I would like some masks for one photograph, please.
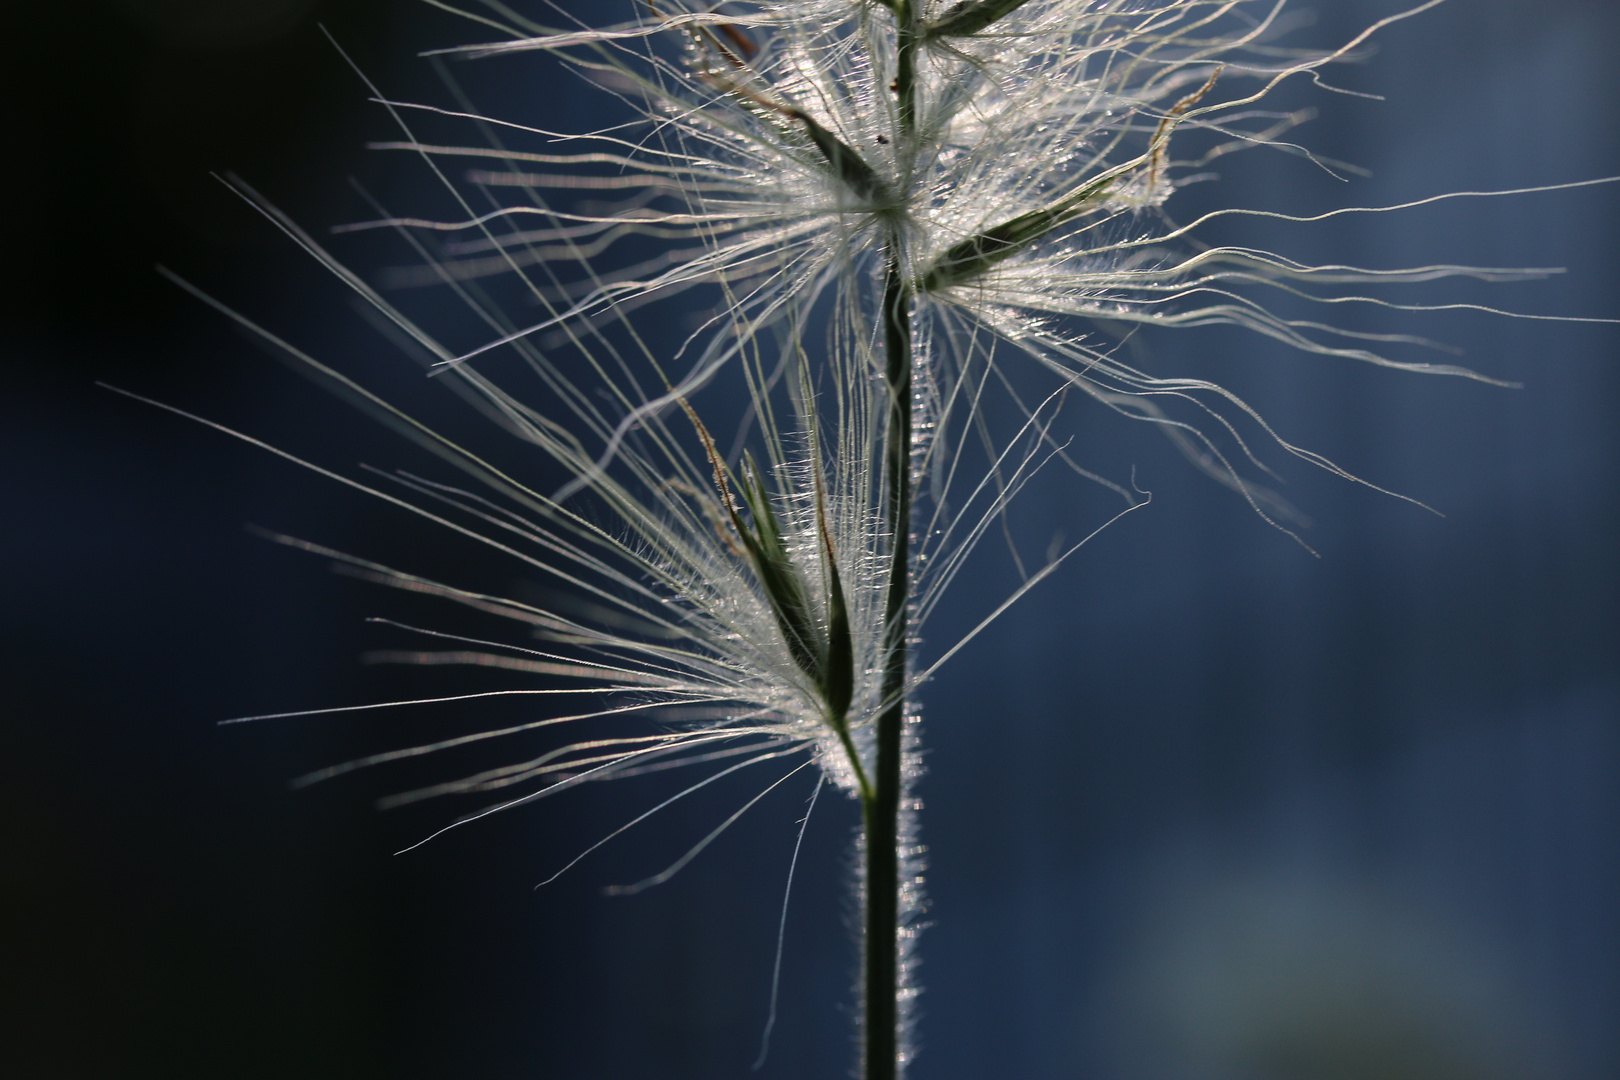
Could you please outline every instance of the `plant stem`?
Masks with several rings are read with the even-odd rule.
[[[896,4],[895,11],[897,26],[897,51],[896,74],[894,89],[897,96],[897,113],[901,134],[909,139],[915,133],[916,119],[916,60],[919,43],[912,4],[907,0]]]
[[[876,721],[876,757],[869,797],[862,799],[865,843],[864,1028],[863,1080],[897,1080],[899,1075],[900,909],[900,841],[903,786],[903,736],[907,692],[910,585],[912,382],[911,288],[900,252],[899,229],[889,237],[881,311],[884,333],[888,401],[883,480],[891,553],[884,619],[882,702]],[[915,76],[917,41],[911,0],[894,0],[898,49],[896,81],[898,136],[908,150],[916,128]]]
[[[883,703],[876,722],[876,757],[871,797],[862,801],[865,837],[865,963],[864,1080],[894,1080],[898,1075],[900,817],[903,785],[902,740],[906,703],[910,548],[912,391],[910,311],[912,296],[897,259],[890,253],[882,301],[887,359],[886,386],[890,397],[885,449],[884,479],[892,550],[885,609]]]

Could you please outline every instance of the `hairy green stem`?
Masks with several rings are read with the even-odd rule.
[[[908,139],[916,133],[916,64],[918,48],[920,44],[913,6],[908,0],[895,4],[895,15],[897,23],[897,58],[894,90],[897,96],[897,110],[900,133]]]
[[[884,478],[891,543],[891,560],[885,605],[883,703],[876,722],[876,758],[870,797],[862,800],[865,837],[864,1080],[894,1080],[898,1075],[900,820],[903,787],[902,740],[906,704],[910,562],[912,391],[910,306],[913,298],[897,259],[890,253],[882,303],[887,359],[886,384],[889,406],[885,446]]]
[[[882,702],[876,721],[875,758],[870,787],[862,801],[865,844],[864,1025],[862,1076],[866,1080],[897,1080],[900,1072],[899,1053],[901,811],[904,782],[902,757],[907,688],[910,585],[912,382],[911,287],[901,254],[898,228],[889,238],[881,310],[885,345],[888,406],[882,489],[892,547],[884,618]],[[908,148],[916,129],[915,69],[919,42],[911,0],[894,0],[898,51],[894,89],[897,96],[898,139]]]

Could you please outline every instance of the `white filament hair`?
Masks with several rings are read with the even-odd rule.
[[[594,782],[692,766],[704,775],[655,811],[726,775],[813,761],[827,782],[858,793],[874,718],[883,708],[883,595],[895,546],[910,552],[914,639],[974,550],[1036,473],[1053,461],[1112,490],[1129,513],[1144,497],[1074,461],[1058,417],[1072,395],[1162,428],[1193,462],[1277,523],[1288,509],[1253,479],[1268,446],[1354,480],[1349,472],[1282,436],[1236,394],[1199,376],[1149,374],[1097,328],[1237,326],[1316,355],[1419,372],[1479,377],[1458,366],[1400,361],[1380,350],[1419,338],[1360,334],[1270,312],[1263,298],[1275,292],[1325,305],[1387,303],[1360,290],[1462,276],[1498,281],[1548,272],[1436,265],[1394,269],[1305,264],[1251,247],[1201,245],[1194,231],[1216,215],[1283,216],[1232,208],[1177,226],[1165,207],[1216,158],[1250,148],[1311,156],[1283,138],[1306,117],[1267,106],[1272,91],[1354,53],[1373,31],[1435,5],[1429,0],[1325,51],[1287,46],[1287,0],[1029,0],[967,34],[944,31],[971,4],[925,3],[913,130],[898,121],[895,18],[881,0],[640,0],[612,26],[547,25],[489,0],[464,13],[488,40],[435,53],[465,59],[541,51],[621,101],[623,122],[583,135],[550,131],[544,117],[484,116],[446,75],[455,108],[396,102],[371,88],[400,130],[378,150],[418,156],[456,209],[447,219],[378,213],[339,232],[391,229],[412,255],[369,283],[239,178],[226,182],[353,291],[388,335],[563,485],[550,490],[431,428],[346,375],[188,285],[184,285],[448,467],[447,476],[350,474],[267,449],[484,546],[574,598],[558,605],[486,594],[305,541],[281,539],[333,559],[347,574],[476,609],[517,632],[472,638],[404,626],[432,647],[375,653],[374,661],[498,668],[537,676],[539,688],[496,692],[583,702],[512,726],[392,749],[320,770],[310,780],[561,725],[583,733],[536,755],[400,794],[390,804],[459,793],[494,798],[450,827]],[[877,281],[888,257],[916,295],[913,477],[919,495],[914,537],[886,533],[881,475],[886,402]],[[855,670],[847,733],[829,715],[828,695],[784,636],[782,609],[743,550],[744,532],[775,516],[790,560],[804,571],[806,620],[829,635],[840,586],[847,601]],[[1028,572],[1016,592],[904,680],[901,1018],[909,1032],[924,860],[916,829],[916,691],[923,679],[1077,550],[1074,544]],[[448,291],[469,321],[453,344],[405,308],[420,285]],[[702,390],[722,381],[739,383],[748,404],[740,417],[706,417]],[[420,123],[465,123],[474,134],[464,144],[419,138]],[[647,721],[642,735],[591,735],[590,724],[626,716]],[[766,497],[745,509],[735,496],[755,457]],[[648,329],[657,319],[681,324],[688,336],[672,350]],[[666,871],[628,889],[664,880],[704,848],[719,829]],[[1012,425],[996,429],[990,398],[1011,403]]]

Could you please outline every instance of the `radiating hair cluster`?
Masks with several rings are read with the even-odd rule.
[[[759,765],[770,774],[746,806],[805,768],[854,795],[871,796],[874,717],[899,702],[915,725],[914,691],[935,669],[1079,547],[1058,548],[968,634],[886,681],[895,564],[905,580],[904,640],[912,644],[975,548],[1037,472],[1052,462],[1113,490],[1126,512],[1144,496],[1073,459],[1057,416],[1074,395],[1161,427],[1195,463],[1275,520],[1282,504],[1252,480],[1266,445],[1336,471],[1338,466],[1281,438],[1235,394],[1199,377],[1148,373],[1119,347],[1136,328],[1238,325],[1310,353],[1423,371],[1468,372],[1385,357],[1378,341],[1268,310],[1263,297],[1373,303],[1350,287],[1463,275],[1487,278],[1530,274],[1435,265],[1399,270],[1307,265],[1256,249],[1199,242],[1197,227],[1236,208],[1177,224],[1174,195],[1236,150],[1312,156],[1286,139],[1307,114],[1272,108],[1271,92],[1346,56],[1396,15],[1328,51],[1291,48],[1287,0],[625,0],[611,24],[579,24],[550,4],[544,22],[486,0],[463,13],[479,41],[436,52],[448,60],[544,53],[617,103],[617,118],[591,133],[553,131],[543,100],[518,115],[487,116],[466,99],[443,62],[450,105],[406,104],[377,93],[401,132],[378,149],[420,156],[456,212],[412,217],[389,207],[338,232],[394,231],[412,255],[367,281],[238,179],[235,188],[348,285],[397,342],[537,463],[532,477],[455,441],[242,316],[226,312],[452,469],[451,477],[328,475],[472,539],[573,599],[557,604],[490,595],[297,540],[364,578],[472,607],[517,630],[475,639],[416,627],[427,645],[377,659],[515,669],[543,680],[523,693],[571,703],[515,725],[387,751],[313,773],[312,780],[456,746],[560,727],[581,733],[517,761],[398,796],[392,803],[451,793],[495,796],[463,822],[596,781],[701,766],[696,782],[623,827],[716,780]],[[895,380],[884,369],[892,305],[910,312],[908,513],[897,517],[883,470]],[[903,805],[903,923],[919,911],[921,864],[908,792]],[[430,332],[412,290],[429,286],[453,298],[465,318],[453,332]],[[643,734],[593,734],[592,722],[645,718]],[[426,125],[465,125],[463,143],[421,137]],[[916,777],[915,726],[908,727],[906,778]],[[718,831],[648,883],[683,867]]]

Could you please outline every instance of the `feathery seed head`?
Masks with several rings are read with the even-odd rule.
[[[1373,30],[1325,53],[1285,47],[1282,0],[638,0],[627,21],[604,27],[539,25],[492,1],[476,20],[507,39],[440,51],[467,57],[546,51],[625,102],[635,120],[578,136],[460,111],[388,103],[406,137],[382,147],[421,154],[462,210],[453,222],[387,216],[346,229],[395,228],[422,261],[386,275],[387,285],[446,284],[473,316],[482,344],[456,350],[429,333],[241,183],[237,188],[352,287],[471,403],[570,477],[557,493],[540,494],[302,356],[374,412],[472,477],[486,495],[400,475],[398,502],[498,549],[587,598],[588,617],[475,594],[350,559],[356,572],[528,623],[544,648],[488,644],[426,660],[512,667],[578,680],[571,693],[605,695],[602,708],[467,738],[488,738],[569,721],[637,712],[673,725],[655,736],[590,741],[417,794],[542,785],[515,804],[582,782],[743,755],[748,765],[811,748],[824,771],[851,793],[867,793],[872,718],[929,674],[905,670],[899,690],[883,686],[892,567],[909,568],[906,640],[914,639],[972,550],[1035,472],[1054,459],[1138,505],[1140,496],[1073,463],[1053,425],[1070,389],[1165,430],[1195,463],[1272,515],[1280,504],[1237,472],[1258,459],[1239,425],[1255,425],[1282,450],[1338,472],[1336,466],[1281,439],[1235,394],[1199,378],[1152,375],[1131,365],[1085,321],[1161,326],[1240,325],[1309,352],[1419,370],[1468,374],[1460,368],[1393,361],[1319,323],[1275,316],[1255,296],[1267,288],[1326,302],[1377,302],[1332,293],[1337,285],[1503,274],[1445,266],[1392,271],[1310,266],[1254,249],[1201,245],[1164,213],[1175,192],[1223,154],[1254,147],[1306,154],[1280,140],[1304,115],[1265,110],[1271,90],[1345,56]],[[891,535],[893,496],[884,483],[889,305],[908,310],[911,535]],[[699,394],[725,371],[747,386],[747,414],[719,440],[698,419]],[[481,124],[480,146],[429,145],[410,126],[421,110]],[[703,316],[674,355],[641,336],[641,309]],[[1027,399],[1007,377],[1009,355],[1055,378],[1049,395]],[[984,400],[1003,390],[1020,418],[1011,431],[990,432]],[[550,412],[505,387],[518,377],[538,380]],[[415,746],[321,773],[423,753]],[[476,164],[456,179],[437,164],[460,158]],[[522,304],[495,300],[490,287],[514,289]],[[1018,597],[1067,555],[1027,578]]]
[[[675,390],[689,395],[765,333],[813,325],[809,312],[832,303],[848,372],[878,371],[869,283],[885,258],[900,267],[916,307],[916,334],[929,348],[918,382],[968,421],[980,398],[965,388],[996,364],[995,341],[1114,411],[1162,426],[1199,466],[1242,493],[1264,514],[1281,506],[1238,472],[1247,463],[1264,470],[1240,425],[1252,424],[1281,450],[1348,476],[1334,465],[1279,438],[1233,393],[1199,378],[1149,376],[1074,317],[1118,327],[1240,325],[1309,352],[1407,369],[1471,375],[1460,367],[1393,360],[1319,322],[1273,315],[1258,295],[1269,289],[1324,303],[1381,301],[1334,294],[1333,286],[1492,273],[1452,267],[1385,270],[1309,266],[1255,249],[1200,244],[1163,213],[1178,185],[1209,177],[1204,166],[1234,151],[1261,148],[1310,156],[1281,138],[1307,114],[1267,111],[1263,100],[1280,85],[1348,55],[1376,26],[1336,49],[1314,52],[1285,46],[1287,0],[814,0],[810,2],[637,0],[631,20],[603,28],[564,29],[513,21],[510,40],[445,50],[478,57],[535,49],[552,53],[640,110],[645,130],[621,127],[572,139],[590,150],[572,155],[507,154],[513,178],[485,191],[522,196],[496,213],[550,215],[556,227],[489,236],[473,245],[480,258],[445,261],[427,277],[504,273],[538,259],[555,275],[579,274],[552,317],[517,334],[545,333],[556,344],[561,328],[718,286],[721,312],[688,342],[697,359]],[[534,198],[543,186],[593,186],[636,194],[592,214],[553,209]],[[614,272],[606,248],[635,233],[675,241],[656,267],[641,260]],[[571,172],[521,173],[519,162],[542,158]],[[570,245],[552,258],[534,253],[536,243],[566,236]],[[1198,156],[1175,156],[1188,143]]]
[[[460,110],[386,102],[405,138],[379,147],[420,154],[460,211],[450,222],[386,216],[338,231],[394,228],[421,261],[385,273],[384,286],[445,285],[470,315],[478,344],[454,349],[373,288],[239,180],[228,182],[350,287],[454,391],[566,482],[549,494],[457,444],[235,313],[226,312],[471,481],[465,488],[404,473],[363,482],[311,467],[469,538],[557,585],[572,598],[535,603],[479,593],[294,540],[379,583],[444,598],[524,627],[522,644],[398,626],[453,648],[374,654],[374,659],[503,668],[548,677],[544,687],[458,695],[549,694],[590,705],[500,728],[375,754],[313,773],[307,781],[485,740],[628,717],[649,722],[632,734],[591,733],[528,758],[395,796],[391,805],[443,794],[501,793],[455,825],[589,783],[695,765],[708,774],[580,855],[685,795],[745,768],[805,755],[741,809],[808,766],[864,803],[868,834],[892,858],[879,884],[899,953],[873,984],[899,1004],[881,1023],[903,1033],[892,1054],[903,1066],[922,864],[909,785],[918,773],[913,692],[936,668],[1081,546],[1053,550],[1033,574],[1012,551],[1024,584],[928,667],[914,662],[920,631],[977,544],[1037,471],[1054,460],[1114,490],[1131,509],[1142,497],[1075,464],[1054,422],[1073,389],[1122,415],[1159,425],[1196,465],[1241,493],[1268,521],[1285,507],[1238,472],[1261,463],[1241,428],[1345,477],[1335,465],[1282,439],[1238,396],[1201,378],[1153,375],[1125,361],[1100,327],[1239,325],[1308,352],[1406,369],[1469,375],[1463,368],[1394,361],[1324,323],[1275,315],[1256,296],[1273,288],[1305,301],[1378,303],[1338,286],[1534,274],[1443,266],[1394,271],[1308,265],[1264,251],[1196,242],[1193,227],[1168,217],[1172,196],[1223,154],[1260,147],[1311,157],[1280,139],[1305,116],[1266,109],[1278,85],[1344,57],[1376,28],[1440,2],[1429,0],[1324,53],[1286,48],[1281,0],[633,0],[631,19],[603,28],[545,26],[482,0],[506,40],[440,51],[470,57],[546,51],[627,104],[634,120],[576,136]],[[478,125],[478,146],[427,144],[410,123],[422,111]],[[716,437],[702,393],[725,376],[746,388],[746,409]],[[643,334],[645,308],[690,331],[676,350]],[[1051,378],[1049,392],[1031,398],[1007,372],[1009,355]],[[717,829],[675,864],[629,891],[667,879],[720,833]],[[992,431],[994,394],[1012,404],[1013,427]],[[439,165],[458,158],[478,165],[455,178]]]

